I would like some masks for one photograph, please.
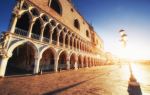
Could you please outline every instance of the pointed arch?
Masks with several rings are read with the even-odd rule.
[[[55,28],[52,34],[52,40],[56,42],[58,37],[58,32],[59,32],[57,28]]]
[[[59,41],[62,45],[63,43],[64,36],[63,38],[64,35],[64,32],[62,30],[59,36]]]
[[[42,22],[40,18],[37,18],[33,26],[32,31],[32,38],[37,39],[39,39],[41,34],[42,24]]]
[[[45,49],[47,50],[44,49],[41,54],[42,56],[41,60],[40,61],[40,68],[43,70],[41,71],[46,71],[44,72],[49,71],[54,71],[54,66],[55,62],[54,58],[55,60],[56,54],[55,49],[54,49],[50,47],[50,48]]]
[[[51,0],[50,7],[54,10],[59,14],[62,15],[62,7],[59,1],[60,0]]]
[[[68,46],[69,38],[68,34],[66,34],[65,39],[65,45]]]
[[[24,12],[26,13],[23,13],[19,19],[17,21],[16,28],[19,29],[20,29],[25,32],[24,35],[25,36],[27,36],[27,32],[29,31],[30,22],[32,18],[31,14],[28,12]],[[16,30],[15,32],[18,34]]]
[[[61,51],[59,54],[58,67],[59,70],[66,70],[67,68],[67,51]]]
[[[75,19],[74,22],[74,27],[78,29],[80,29],[80,24],[78,19]]]
[[[51,28],[50,24],[47,24],[45,27],[43,35],[43,39],[44,41],[49,42],[50,38],[50,32]]]

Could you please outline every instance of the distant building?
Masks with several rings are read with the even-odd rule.
[[[41,70],[44,72],[63,70],[76,69],[101,65],[104,60],[101,58],[104,58],[103,53],[104,55],[103,43],[102,39],[98,36],[91,25],[77,12],[72,3],[71,0],[17,0],[16,5],[13,10],[9,28],[7,32],[5,32],[1,41],[1,45],[0,54],[1,52],[0,76],[3,77],[6,75],[17,73],[28,73],[37,74]]]

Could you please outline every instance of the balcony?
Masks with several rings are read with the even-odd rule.
[[[15,33],[22,36],[27,36],[28,34],[28,32],[22,29],[16,27],[15,29]]]
[[[22,29],[16,27],[15,30],[15,34],[16,34],[26,37],[28,36],[28,31],[26,31]],[[34,34],[32,32],[31,37],[33,39],[35,39],[40,41],[40,35]],[[50,42],[50,38],[43,37],[43,38],[42,42],[46,43],[44,42],[49,43]],[[82,50],[81,51],[78,47],[78,49],[73,46],[70,46],[70,49],[77,51],[86,52]],[[52,40],[52,44],[55,45],[57,45],[57,41]],[[62,47],[63,47],[63,43],[60,43],[59,41],[59,46]],[[65,48],[69,48],[69,47],[66,43],[65,46],[64,44]]]
[[[45,42],[49,43],[50,39],[45,37],[43,37],[43,42]]]

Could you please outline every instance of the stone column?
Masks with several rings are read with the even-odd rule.
[[[31,38],[32,30],[34,24],[34,20],[33,22],[32,20],[29,27],[28,38]]]
[[[10,25],[10,33],[14,33],[15,31],[16,26],[18,18],[17,14],[14,14],[12,18],[12,21]],[[18,11],[17,10],[17,12],[18,12]]]
[[[52,38],[53,30],[54,29],[50,30],[50,39],[49,43],[52,44]]]
[[[81,49],[80,44],[80,40],[79,43],[79,52]]]
[[[58,72],[58,58],[55,58],[54,62],[55,60],[54,65],[54,71],[57,72]]]
[[[88,60],[86,58],[86,68],[88,68]]]
[[[84,67],[83,60],[82,58],[81,60],[81,68],[83,68]]]
[[[78,49],[78,40],[76,38],[76,45],[75,46],[77,51]]]
[[[67,56],[66,61],[67,66],[67,70],[70,70],[70,58],[71,57]]]
[[[78,63],[78,58],[76,56],[75,58],[74,69],[77,70],[78,70],[78,64],[77,61]]]
[[[4,56],[3,55],[0,63],[0,77],[4,77],[5,75],[7,64],[10,57]]]
[[[42,43],[43,39],[44,29],[46,27],[42,26],[41,29],[42,27],[40,36],[40,40]]]
[[[70,36],[68,36],[68,48],[70,48]]]
[[[40,58],[35,58],[34,71],[34,72],[32,73],[37,74],[39,73],[39,69],[40,63],[41,58],[39,57]]]

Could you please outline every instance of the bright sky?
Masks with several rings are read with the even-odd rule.
[[[150,11],[150,0],[85,0],[73,0],[75,6],[78,10],[85,18],[90,23],[94,26],[96,32],[101,36],[104,41],[105,50],[115,55],[127,58],[136,59],[150,59]],[[123,29],[125,30],[127,35],[128,35],[128,40],[126,49],[122,49],[121,44],[119,41],[120,39],[119,29]]]
[[[115,55],[124,57],[129,58],[137,59],[139,58],[150,59],[150,31],[150,0],[72,0],[74,3],[74,5],[90,24],[92,24],[95,30],[101,37],[104,41],[105,50]],[[10,19],[11,13],[15,0],[2,0],[0,4],[0,31],[7,30],[8,24]],[[122,49],[121,44],[119,41],[120,39],[120,35],[118,31],[120,31],[118,30],[122,29],[126,30],[126,34],[128,35],[128,39],[127,46],[125,50]]]

